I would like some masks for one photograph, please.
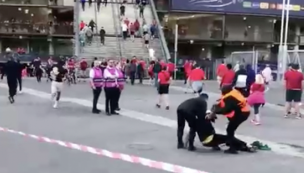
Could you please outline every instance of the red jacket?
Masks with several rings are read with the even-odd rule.
[[[171,62],[170,61],[167,65],[168,71],[170,72],[174,72],[175,70],[175,64]]]
[[[227,70],[226,72],[222,77],[221,83],[220,86],[227,85],[231,85],[234,79],[235,73],[233,70]]]

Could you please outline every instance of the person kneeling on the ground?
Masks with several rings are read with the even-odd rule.
[[[205,146],[212,147],[216,150],[220,150],[218,145],[226,142],[226,136],[217,134],[216,135],[215,130],[212,125],[212,121],[214,121],[216,117],[212,117],[211,115],[209,119],[206,118],[207,104],[208,94],[200,94],[200,96],[196,98],[192,98],[185,101],[178,106],[177,110],[178,128],[177,133],[178,139],[178,143],[177,148],[179,149],[185,147],[183,140],[183,136],[185,124],[186,120],[188,124],[190,129],[188,137],[188,151],[195,151],[194,143],[195,133],[197,133],[201,142]]]
[[[222,89],[222,96],[218,103],[214,105],[213,111],[214,112],[209,115],[208,116],[209,119],[214,119],[214,115],[217,114],[221,114],[225,115],[228,119],[229,122],[226,130],[227,132],[227,139],[226,143],[228,147],[230,148],[224,152],[226,153],[237,154],[238,150],[251,152],[255,149],[248,147],[246,143],[240,140],[235,137],[235,132],[239,125],[243,123],[243,122],[247,120],[250,114],[250,109],[247,103],[246,99],[238,90],[234,89],[230,86],[224,86]]]

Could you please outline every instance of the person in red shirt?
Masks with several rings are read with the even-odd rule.
[[[75,84],[76,84],[76,80],[75,65],[75,60],[72,58],[70,58],[67,63],[68,74],[72,76],[73,82]]]
[[[184,84],[187,84],[188,77],[192,69],[192,66],[190,61],[186,60],[183,67],[184,69],[184,75],[185,79]]]
[[[221,62],[223,63],[218,66],[216,74],[217,74],[217,80],[220,85],[221,83],[221,81],[223,76],[227,71],[228,70],[226,65],[225,65],[224,61]]]
[[[175,65],[173,62],[169,62],[168,64],[167,62],[167,66],[168,72],[169,72],[171,77],[173,78],[174,77]]]
[[[169,103],[168,98],[169,90],[170,80],[171,80],[169,72],[168,72],[166,67],[165,66],[159,74],[158,72],[158,87],[159,101],[156,105],[156,107],[160,108],[162,101],[165,104],[166,108],[166,110],[169,110]]]
[[[80,77],[84,79],[86,77],[86,73],[87,71],[88,65],[87,61],[83,58],[82,58],[79,64],[80,68]]]
[[[195,94],[196,93],[200,94],[201,93],[197,93],[202,90],[203,86],[203,83],[202,82],[205,78],[205,74],[203,70],[202,70],[198,64],[197,63],[194,67],[194,68],[190,73],[188,79],[188,83],[189,83],[191,87]]]
[[[85,24],[82,20],[80,23],[80,32],[85,26]]]
[[[302,118],[301,117],[300,110],[299,112],[302,94],[302,83],[304,79],[303,75],[302,73],[298,71],[299,67],[299,65],[295,64],[293,64],[291,69],[285,72],[284,76],[286,87],[286,112],[285,117],[288,117],[291,113],[292,102],[294,103],[295,111],[295,113],[298,119]]]
[[[233,69],[232,70],[232,66],[231,64],[227,64],[227,70],[222,76],[220,82],[220,87],[226,86],[228,85],[232,85],[235,75],[235,73]]]

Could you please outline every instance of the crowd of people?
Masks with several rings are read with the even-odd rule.
[[[254,109],[254,118],[251,122],[256,125],[260,125],[261,122],[260,117],[260,113],[259,109],[265,104],[265,91],[269,89],[267,85],[273,80],[272,71],[268,64],[261,72],[257,73],[253,70],[251,65],[248,64],[246,67],[242,64],[238,64],[233,68],[231,64],[223,64],[219,65],[217,70],[218,80],[220,87],[228,86],[232,86],[241,93],[245,97],[247,98],[248,102]],[[300,68],[298,64],[289,64],[289,69],[285,72],[284,76],[286,91],[285,97],[286,101],[286,110],[285,117],[289,117],[291,114],[291,108],[294,107],[295,111],[296,118],[300,119],[302,116],[299,110],[300,110],[302,91],[302,81],[304,80],[303,75]]]
[[[239,126],[249,118],[251,106],[254,111],[254,115],[251,121],[254,125],[261,125],[260,109],[265,103],[265,92],[268,83],[272,81],[272,73],[270,67],[266,66],[261,72],[257,73],[252,69],[251,65],[245,65],[239,64],[233,68],[231,64],[225,64],[224,62],[218,66],[217,71],[219,85],[222,95],[212,106],[211,110],[207,110],[208,106],[207,104],[208,96],[203,90],[203,81],[206,79],[204,70],[194,61],[185,61],[184,67],[185,77],[185,82],[198,97],[187,99],[180,104],[177,109],[177,123],[178,127],[177,132],[178,136],[177,143],[177,148],[187,148],[191,151],[195,150],[194,142],[195,134],[197,134],[202,144],[215,150],[220,150],[219,145],[225,144],[230,148],[224,152],[227,153],[236,154],[240,151],[251,152],[255,152],[256,148],[248,145],[240,139],[235,137],[235,132]],[[119,100],[124,89],[125,83],[129,80],[133,86],[137,77],[141,84],[146,70],[151,78],[151,83],[157,88],[159,99],[156,104],[157,109],[164,106],[167,111],[170,108],[168,95],[171,82],[176,69],[174,62],[165,62],[158,59],[151,61],[147,66],[145,61],[133,57],[132,59],[120,60],[106,59],[100,60],[96,57],[90,66],[84,58],[80,62],[76,62],[73,58],[67,59],[60,59],[56,64],[50,57],[45,68],[47,79],[51,80],[51,93],[54,103],[53,107],[57,108],[63,88],[63,82],[67,79],[69,74],[74,75],[77,68],[81,70],[81,75],[85,76],[89,68],[89,82],[93,92],[92,113],[97,114],[102,112],[97,106],[98,100],[103,89],[105,96],[105,114],[110,115],[119,115]],[[284,75],[286,83],[286,117],[290,116],[292,105],[295,109],[296,117],[300,119],[301,115],[299,111],[299,106],[301,101],[303,74],[299,70],[299,66],[295,64],[290,64],[289,68]],[[14,104],[17,90],[22,91],[22,77],[26,71],[19,61],[10,56],[12,50],[6,49],[8,60],[1,78],[6,74],[9,91],[9,101]],[[227,134],[225,135],[216,133],[212,124],[216,121],[217,115],[223,114],[229,121],[226,128]],[[44,71],[40,59],[36,58],[31,64],[38,82],[41,82],[41,77]],[[183,131],[186,121],[190,128],[186,143],[183,140]]]

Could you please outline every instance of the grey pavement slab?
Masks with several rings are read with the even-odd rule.
[[[26,94],[16,96],[16,104],[12,105],[8,104],[5,89],[0,88],[0,105],[2,105],[0,111],[0,126],[38,135],[46,136],[52,138],[64,141],[68,141],[93,147],[105,149],[116,152],[120,152],[156,160],[163,161],[210,172],[211,173],[224,173],[222,172],[241,173],[245,172],[252,173],[268,173],[274,171],[281,173],[291,172],[296,173],[303,173],[302,166],[303,159],[278,155],[271,152],[261,152],[254,154],[226,155],[221,152],[212,152],[208,149],[201,147],[199,143],[195,144],[200,148],[197,152],[191,152],[176,149],[176,130],[157,125],[131,119],[121,116],[113,116],[109,117],[101,115],[93,115],[89,113],[87,108],[68,102],[62,102],[59,109],[52,109],[49,100],[31,96]],[[105,172],[109,173],[134,172],[144,172],[151,173],[164,171],[157,170],[142,166],[102,157],[60,147],[55,145],[44,143],[20,136],[4,132],[0,132],[0,152],[2,156],[0,159],[0,172],[8,173],[53,172],[51,173],[88,172]],[[132,90],[140,91],[141,86],[135,86],[130,89],[125,90],[131,94]],[[146,92],[150,93],[154,92],[153,89],[145,88]],[[78,86],[80,90],[87,89],[86,88]],[[43,85],[36,85],[38,89]]]
[[[268,140],[280,143],[288,144],[299,147],[304,149],[304,134],[300,132],[303,130],[303,120],[299,120],[291,118],[287,119],[283,118],[282,110],[272,109],[268,107],[264,107],[261,111],[262,126],[254,126],[248,121],[243,124],[238,130],[238,133],[247,135],[262,139]],[[148,114],[155,115],[175,120],[176,118],[176,108],[182,101],[195,96],[192,94],[185,94],[182,92],[171,89],[170,92],[170,110],[158,109],[155,106],[157,99],[156,90],[152,86],[142,85],[126,85],[126,87],[122,94],[120,102],[120,107],[131,110]],[[70,87],[66,86],[62,96],[66,97],[79,98],[91,101],[92,97],[92,93],[89,87],[88,83],[81,83]],[[49,92],[50,84],[44,83],[37,84],[35,81],[25,81],[25,85],[30,88],[36,89],[42,91]],[[225,118],[219,118],[215,126],[221,129],[225,129],[227,121]],[[102,92],[99,103],[104,104],[104,95]],[[218,98],[210,97],[210,104]],[[90,108],[86,108],[86,111],[90,111]]]

